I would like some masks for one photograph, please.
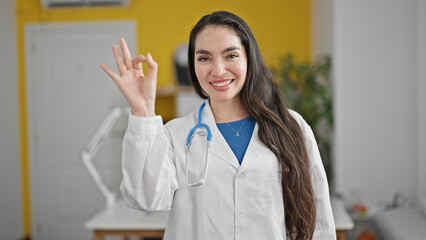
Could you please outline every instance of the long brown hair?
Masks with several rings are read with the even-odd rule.
[[[270,71],[266,66],[261,56],[258,45],[251,30],[244,20],[234,14],[224,11],[219,11],[202,17],[192,30],[190,35],[188,55],[188,69],[191,81],[197,94],[205,100],[208,96],[201,87],[195,74],[194,63],[195,39],[198,33],[205,27],[209,25],[222,25],[230,27],[238,34],[245,49],[247,57],[247,73],[245,83],[241,91],[240,96],[243,107],[256,121],[259,126],[258,136],[261,141],[274,153],[281,165],[282,171],[282,186],[285,209],[285,218],[287,233],[291,239],[312,239],[315,226],[316,211],[314,193],[310,176],[310,166],[302,132],[300,126],[290,114],[277,84],[274,80]]]

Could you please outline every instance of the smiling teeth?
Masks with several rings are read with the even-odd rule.
[[[225,81],[216,83],[210,83],[214,86],[220,87],[223,86],[230,84],[232,80],[227,80],[229,81]]]

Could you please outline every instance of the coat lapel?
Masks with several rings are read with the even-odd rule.
[[[218,129],[208,100],[206,100],[206,106],[202,114],[202,121],[207,124],[210,128],[212,135],[212,142],[210,152],[212,154],[227,162],[236,169],[240,172],[245,170],[248,166],[252,165],[251,162],[255,161],[263,155],[265,151],[269,150],[260,140],[258,137],[258,126],[256,122],[256,124],[250,141],[243,160],[241,167],[238,161],[231,149],[222,135]]]
[[[238,170],[240,168],[240,164],[229,146],[224,138],[218,129],[208,100],[206,100],[206,106],[202,114],[202,122],[206,123],[209,127],[211,131],[212,135],[212,140],[211,144],[210,153],[221,159],[225,161]]]
[[[264,153],[269,150],[261,141],[258,137],[258,124],[256,123],[253,131],[252,136],[245,154],[240,168],[239,173],[243,172],[249,168],[254,166],[257,165],[260,160],[261,157],[264,156]]]

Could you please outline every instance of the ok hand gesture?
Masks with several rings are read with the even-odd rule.
[[[153,60],[152,56],[148,53],[147,56],[140,55],[131,60],[131,55],[125,40],[120,38],[120,44],[123,56],[121,56],[118,46],[114,45],[112,49],[119,70],[119,74],[116,73],[103,63],[101,67],[114,81],[128,101],[131,107],[132,113],[133,115],[146,117],[155,115],[155,108],[156,88],[158,64]],[[146,62],[148,65],[148,71],[147,75],[144,75],[142,67],[142,62]]]

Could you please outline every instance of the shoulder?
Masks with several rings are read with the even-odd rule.
[[[297,121],[298,121],[298,122],[302,120],[304,121],[303,117],[297,112],[291,109],[288,109],[288,111],[293,118]]]
[[[304,136],[305,140],[309,140],[314,139],[314,135],[312,130],[310,126],[309,125],[299,113],[293,110],[289,109],[288,108],[289,113],[298,124],[301,129]]]
[[[302,130],[307,127],[309,127],[309,126],[302,116],[297,112],[293,110],[289,109],[288,110],[289,113],[302,129]]]

